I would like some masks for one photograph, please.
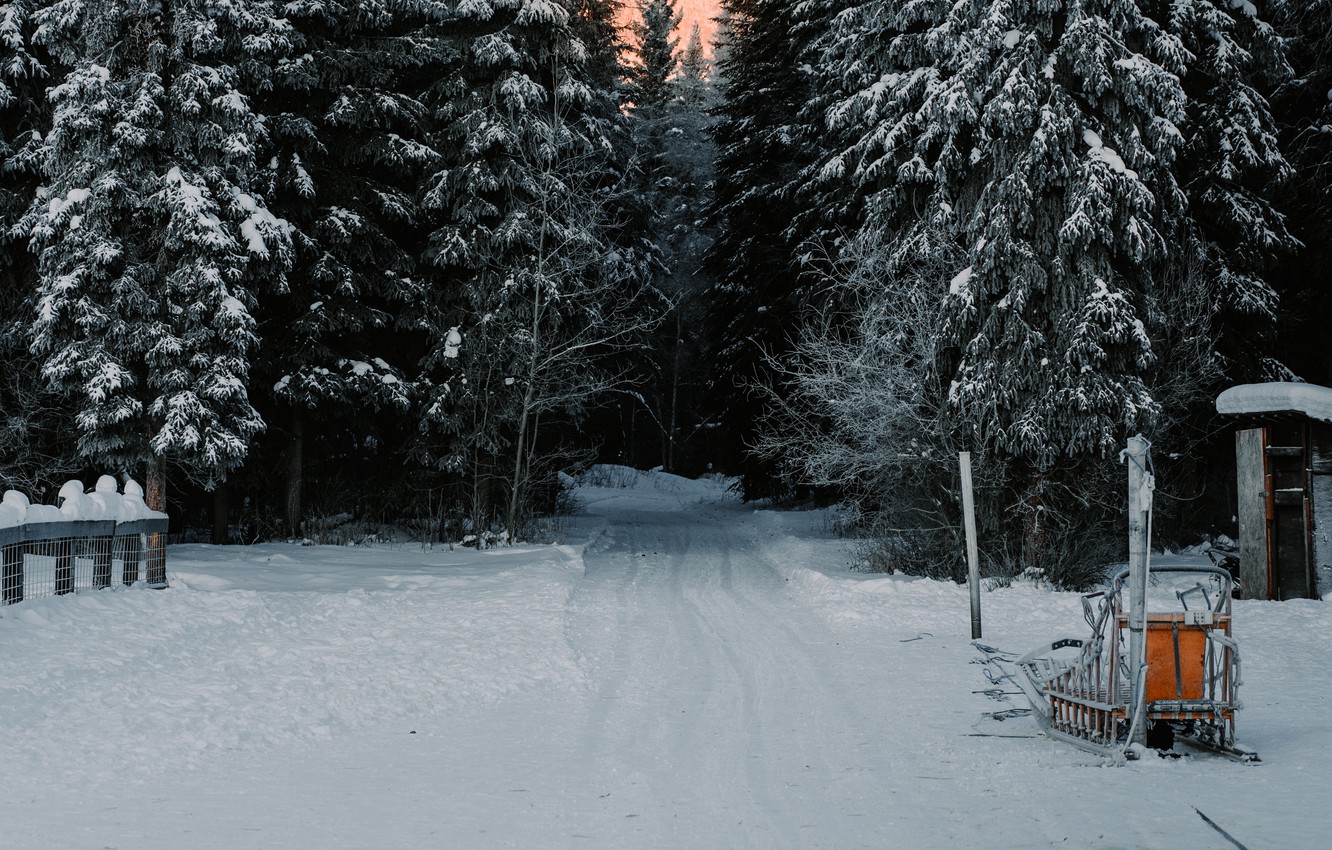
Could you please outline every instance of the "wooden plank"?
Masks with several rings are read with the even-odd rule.
[[[1332,474],[1327,473],[1332,466],[1332,450],[1326,438],[1326,432],[1315,431],[1310,497],[1312,502],[1311,509],[1313,560],[1315,587],[1315,594],[1327,594],[1332,588],[1332,543]]]
[[[1263,428],[1236,431],[1237,510],[1240,553],[1240,582],[1244,596],[1253,599],[1268,599],[1267,494]]]

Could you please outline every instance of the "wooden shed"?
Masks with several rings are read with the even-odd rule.
[[[1237,505],[1240,545],[1240,584],[1246,597],[1264,599],[1319,598],[1320,572],[1325,590],[1332,579],[1332,388],[1290,381],[1235,386],[1221,393],[1215,404],[1219,413],[1236,418]]]

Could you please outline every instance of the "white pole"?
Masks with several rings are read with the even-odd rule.
[[[982,637],[978,556],[970,452],[959,452],[963,506],[970,594],[971,616],[971,636],[974,641]]]
[[[1151,508],[1151,482],[1146,470],[1148,443],[1140,434],[1129,439],[1125,455],[1128,461],[1128,506],[1129,580],[1130,602],[1128,615],[1129,637],[1129,678],[1135,685],[1133,693],[1135,699],[1131,725],[1133,732],[1131,743],[1146,745],[1145,715],[1146,703],[1145,687],[1146,677],[1139,674],[1145,662],[1146,595],[1148,552],[1148,514]]]

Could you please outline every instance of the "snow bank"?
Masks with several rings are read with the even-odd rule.
[[[188,767],[217,752],[314,743],[357,730],[402,726],[404,734],[417,720],[536,687],[577,688],[583,679],[562,635],[565,600],[582,569],[581,555],[571,547],[514,548],[484,553],[398,548],[305,547],[275,544],[251,547],[172,546],[168,590],[36,599],[0,611],[0,710],[13,734],[6,746],[6,774],[35,783],[57,775],[75,783],[132,782],[168,767]]]
[[[708,476],[698,479],[691,479],[657,470],[644,471],[618,465],[598,464],[585,471],[577,481],[577,497],[585,512],[594,515],[603,514],[607,511],[684,511],[705,503],[723,503],[740,501],[734,489],[735,481],[721,476]]]

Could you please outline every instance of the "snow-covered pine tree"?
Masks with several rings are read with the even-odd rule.
[[[1294,77],[1286,85],[1282,104],[1291,153],[1299,168],[1299,179],[1311,201],[1321,210],[1304,216],[1320,232],[1319,239],[1325,244],[1332,240],[1332,0],[1273,0],[1269,5],[1277,16],[1284,42],[1288,45],[1295,72]]]
[[[248,398],[248,379],[255,342],[254,292],[259,281],[285,275],[291,249],[285,227],[255,194],[256,148],[265,132],[246,95],[262,84],[267,60],[287,49],[288,27],[266,0],[179,0],[168,6],[125,0],[94,4],[73,0],[56,0],[37,12],[40,41],[68,72],[50,92],[54,113],[43,151],[44,186],[21,224],[39,255],[39,305],[31,330],[33,351],[44,358],[43,372],[50,384],[76,401],[79,450],[87,459],[119,469],[148,468],[150,506],[163,507],[166,464],[173,464],[210,485],[242,462],[262,421]]]
[[[631,100],[638,109],[659,109],[669,103],[676,95],[672,79],[678,64],[677,50],[679,39],[673,34],[682,19],[673,0],[638,0],[639,19],[632,25],[635,38],[633,63],[631,71]]]
[[[1283,316],[1281,323],[1284,353],[1291,368],[1311,381],[1332,385],[1332,364],[1326,354],[1326,324],[1332,309],[1332,289],[1326,285],[1326,271],[1332,263],[1332,0],[1275,0],[1265,5],[1273,11],[1294,72],[1292,78],[1279,88],[1273,99],[1285,149],[1296,172],[1284,207],[1290,211],[1292,230],[1305,247],[1297,256],[1286,258],[1281,267]]]
[[[10,228],[31,203],[38,184],[40,144],[50,119],[49,105],[44,95],[50,71],[31,38],[35,27],[32,17],[35,0],[16,0],[0,4],[0,178],[0,264],[0,268],[7,272],[27,263],[26,249]],[[3,311],[11,308],[16,293],[5,292]]]
[[[843,147],[824,163],[824,175],[870,191],[866,226],[880,231],[895,252],[885,268],[911,282],[917,298],[943,301],[945,337],[937,372],[962,443],[985,456],[1010,459],[1016,476],[1010,503],[1025,515],[1022,548],[1026,565],[1044,561],[1046,518],[1062,511],[1052,489],[1062,488],[1083,517],[1096,489],[1082,469],[1086,458],[1112,456],[1135,431],[1151,432],[1161,408],[1149,388],[1160,353],[1153,348],[1156,330],[1173,319],[1156,278],[1176,236],[1187,229],[1187,203],[1175,173],[1187,103],[1180,81],[1190,56],[1177,36],[1129,0],[1098,0],[1074,4],[864,0],[844,12],[840,67],[845,92],[827,113]]]
[[[45,94],[50,82],[49,60],[32,40],[36,25],[32,18],[36,0],[18,0],[0,4],[0,274],[0,335],[13,330],[11,322],[27,323],[18,317],[30,300],[35,266],[21,233],[13,226],[32,204],[40,182],[41,141],[49,129],[51,110]],[[18,342],[10,337],[9,344]]]
[[[872,1],[874,19],[888,24],[892,69],[854,94],[832,113],[835,122],[855,122],[860,136],[832,165],[856,181],[887,181],[875,200],[873,224],[895,234],[905,269],[914,251],[957,251],[950,280],[922,280],[921,297],[947,298],[949,339],[955,347],[943,366],[951,378],[950,403],[974,446],[1022,459],[1038,470],[1072,457],[1111,455],[1135,430],[1149,430],[1158,409],[1143,380],[1155,361],[1148,329],[1154,266],[1167,256],[1163,233],[1175,233],[1185,202],[1172,170],[1186,113],[1180,82],[1188,57],[1179,39],[1126,0],[1051,5],[1037,2],[897,3]]]
[[[431,22],[438,3],[373,1],[353,4],[315,0],[287,8],[296,47],[276,65],[273,87],[256,100],[269,130],[264,177],[271,182],[270,207],[293,227],[294,265],[285,285],[267,288],[258,310],[264,341],[260,366],[271,429],[260,445],[272,455],[268,468],[284,467],[284,513],[289,533],[296,533],[301,517],[308,444],[324,466],[310,470],[317,477],[389,467],[381,456],[357,466],[369,446],[385,448],[393,420],[388,411],[405,412],[410,404],[409,375],[423,352],[423,342],[401,332],[429,284],[418,273],[416,257],[423,246],[416,190],[420,177],[438,163],[424,94],[453,54]]]
[[[36,281],[36,264],[15,224],[32,204],[41,181],[40,157],[43,140],[49,129],[51,109],[45,94],[53,70],[40,47],[31,43],[35,25],[31,15],[38,3],[28,0],[0,3],[0,362],[6,364],[0,375],[0,488],[39,494],[75,466],[74,458],[58,440],[69,424],[62,420],[70,414],[57,397],[43,386],[38,360],[28,350],[26,330],[31,321]]]
[[[712,77],[714,84],[719,82],[723,66],[729,62],[731,45],[735,41],[734,28],[735,15],[725,3],[719,3],[716,10],[716,16],[714,20],[716,27],[712,41]]]
[[[689,37],[681,54],[679,64],[679,77],[675,84],[680,96],[686,106],[697,109],[708,106],[711,92],[710,80],[711,76],[711,69],[702,41],[699,23],[695,20],[691,27]]]
[[[803,44],[809,60],[803,64],[808,98],[799,113],[794,127],[804,135],[794,143],[804,150],[806,164],[785,189],[798,213],[787,229],[804,267],[817,255],[837,264],[835,256],[863,222],[865,196],[874,190],[873,182],[848,182],[824,166],[835,153],[847,144],[855,131],[846,123],[830,127],[827,112],[870,80],[877,80],[885,71],[886,50],[869,35],[883,22],[857,17],[858,7],[854,0],[804,0],[793,7],[791,15],[792,37]],[[830,297],[842,289],[820,287]],[[859,38],[844,38],[847,31],[855,31]],[[846,50],[866,51],[859,55],[847,55]],[[857,250],[858,257],[876,253]]]
[[[656,245],[664,267],[657,284],[672,300],[672,311],[655,335],[636,394],[621,407],[619,428],[627,437],[624,455],[632,463],[658,463],[670,472],[702,469],[689,459],[699,457],[709,436],[701,419],[700,397],[707,368],[702,360],[703,335],[696,331],[706,323],[709,279],[700,261],[714,235],[706,221],[717,152],[709,130],[716,120],[710,113],[711,89],[700,41],[695,39],[693,53],[676,84],[681,96],[661,110],[638,110],[633,117],[641,170],[639,194],[652,214],[644,228]]]
[[[584,45],[587,56],[585,75],[594,92],[614,93],[618,98],[628,72],[624,62],[627,50],[619,23],[625,4],[624,0],[571,0],[572,24],[574,36]]]
[[[555,420],[575,418],[616,379],[603,358],[633,344],[652,321],[642,313],[651,253],[614,241],[618,224],[607,215],[622,188],[612,122],[622,120],[611,98],[599,97],[587,81],[588,48],[574,35],[572,10],[566,0],[493,0],[488,4],[457,3],[446,23],[463,60],[437,91],[436,119],[441,123],[443,165],[426,183],[422,202],[435,218],[428,257],[451,287],[433,293],[430,316],[436,345],[423,361],[426,374],[423,422],[425,455],[436,465],[465,475],[472,522],[479,535],[498,518],[511,535],[522,521],[540,457],[535,448],[540,432]]]
[[[717,66],[721,101],[714,111],[718,121],[711,131],[718,147],[715,188],[709,220],[718,235],[704,259],[713,284],[708,335],[711,366],[709,397],[724,439],[716,449],[720,457],[737,459],[731,472],[743,475],[746,495],[767,496],[780,490],[776,467],[748,454],[762,398],[743,389],[768,380],[767,358],[786,352],[795,336],[802,298],[797,252],[804,239],[790,230],[803,208],[787,191],[803,169],[815,158],[803,110],[812,95],[808,43],[794,26],[797,0],[722,0],[726,19],[724,60]]]
[[[1182,78],[1188,118],[1179,126],[1185,140],[1175,171],[1188,199],[1188,232],[1178,235],[1199,258],[1199,271],[1212,281],[1216,298],[1217,350],[1224,370],[1231,381],[1278,380],[1288,377],[1290,371],[1273,359],[1278,298],[1269,277],[1277,260],[1298,246],[1272,199],[1293,174],[1280,145],[1267,94],[1291,77],[1280,36],[1252,3],[1224,0],[1176,0],[1153,9],[1163,27],[1178,38],[1188,54],[1187,71]]]

